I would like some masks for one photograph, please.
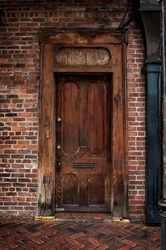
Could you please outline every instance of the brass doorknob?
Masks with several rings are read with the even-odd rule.
[[[58,120],[56,121],[61,122],[61,118],[60,117],[56,119]]]
[[[57,147],[58,150],[62,148],[61,147],[59,144]]]

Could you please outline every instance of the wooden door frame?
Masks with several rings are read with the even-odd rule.
[[[38,176],[39,180],[38,187],[38,216],[45,216],[55,214],[55,170],[56,156],[55,152],[56,148],[56,123],[55,118],[56,100],[56,85],[54,73],[77,73],[81,74],[86,73],[90,73],[113,74],[113,97],[112,108],[113,114],[112,125],[112,144],[113,152],[112,157],[111,190],[111,213],[113,217],[127,217],[127,179],[126,148],[126,93],[125,53],[125,34],[112,32],[111,30],[64,30],[44,29],[40,31],[41,54],[41,71],[40,94],[40,113],[39,136],[39,159]],[[56,64],[54,58],[57,48],[67,46],[73,47],[77,46],[82,47],[100,47],[107,48],[111,53],[110,63],[106,65],[98,67],[95,66],[75,67],[60,66]]]

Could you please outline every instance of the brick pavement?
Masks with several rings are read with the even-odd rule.
[[[21,250],[26,249],[30,250],[35,249],[42,249],[75,250],[84,249],[88,250],[95,249],[102,250],[106,249],[117,250],[127,250],[131,249],[138,250],[149,250],[160,249],[160,227],[148,227],[143,224],[136,223],[116,222],[112,222],[105,218],[105,219],[98,217],[96,220],[91,217],[90,219],[77,217],[68,219],[58,216],[58,219],[48,221],[40,220],[0,220],[0,249],[14,249]]]

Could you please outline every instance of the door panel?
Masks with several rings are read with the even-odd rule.
[[[111,82],[108,76],[69,76],[58,76],[57,83],[57,143],[56,141],[57,147],[56,153],[57,157],[56,172],[56,210],[61,209],[67,211],[67,210],[86,211],[110,211],[110,195],[111,153],[111,138],[109,138],[108,129],[111,129],[111,97]]]
[[[89,200],[89,204],[91,205],[96,204],[104,204],[105,200],[105,187],[104,183],[105,183],[103,175],[99,174],[95,174],[91,176],[88,181]]]
[[[70,155],[74,155],[77,152],[79,144],[79,130],[78,121],[79,113],[78,109],[79,105],[79,97],[78,90],[77,86],[74,83],[68,82],[63,86],[61,94],[62,96],[61,104],[61,108],[62,126],[62,142],[64,154]]]
[[[91,153],[96,155],[100,154],[104,151],[105,147],[105,124],[106,120],[105,117],[105,94],[104,85],[96,83],[92,83],[88,90],[88,111],[87,109],[88,117],[88,142],[89,149]]]
[[[63,190],[63,204],[78,204],[78,179],[76,175],[70,173],[65,175],[64,175],[62,180]]]

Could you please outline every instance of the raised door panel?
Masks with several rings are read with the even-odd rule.
[[[62,100],[61,103],[61,108],[62,126],[62,143],[61,145],[65,154],[70,155],[70,156],[76,154],[79,144],[79,127],[78,123],[79,113],[79,91],[76,84],[75,84],[71,82],[67,82],[62,86],[61,93]]]
[[[104,150],[105,146],[105,122],[106,124],[105,115],[105,96],[106,92],[105,90],[105,86],[99,83],[93,83],[89,86],[88,91],[88,145],[89,149],[92,154],[97,155],[101,154]]]

